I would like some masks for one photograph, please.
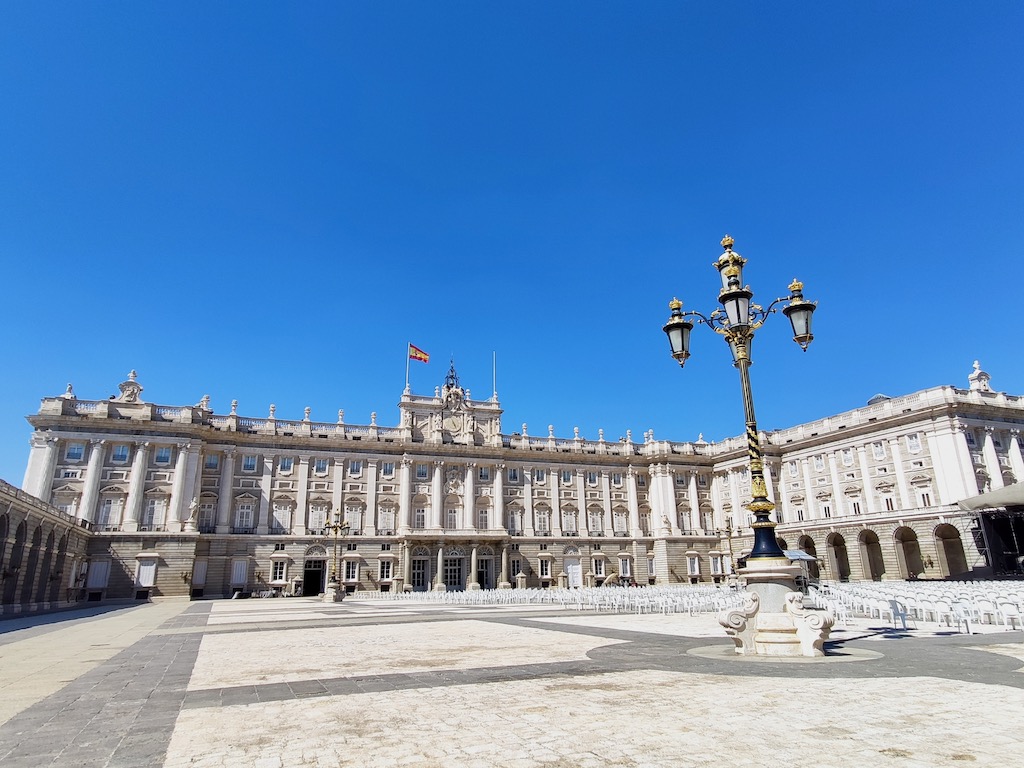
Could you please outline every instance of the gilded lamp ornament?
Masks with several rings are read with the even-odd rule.
[[[752,498],[745,506],[754,514],[754,544],[750,558],[785,558],[774,536],[775,523],[769,518],[774,505],[768,498],[749,376],[750,351],[754,333],[782,303],[781,312],[790,320],[794,341],[805,351],[812,340],[811,321],[817,303],[808,301],[803,297],[803,283],[795,279],[789,285],[790,296],[778,298],[766,308],[752,302],[753,293],[749,286],[743,284],[742,270],[748,261],[733,250],[734,240],[729,234],[720,241],[724,251],[712,265],[718,270],[722,283],[718,297],[719,307],[706,316],[696,311],[682,312],[682,302],[676,297],[669,304],[671,314],[663,329],[669,340],[672,356],[682,367],[690,356],[689,346],[690,334],[695,324],[704,324],[725,338],[730,348],[734,366],[739,369],[745,416]]]

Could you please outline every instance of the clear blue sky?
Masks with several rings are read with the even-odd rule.
[[[340,407],[351,423],[396,423],[409,340],[432,354],[430,365],[412,363],[413,391],[429,394],[444,378],[450,353],[473,397],[490,396],[492,351],[496,352],[505,429],[570,435],[575,425],[587,439],[653,429],[660,438],[718,440],[743,431],[738,381],[723,341],[695,329],[692,358],[680,372],[661,330],[673,294],[705,312],[716,307],[718,240],[732,233],[757,299],[769,302],[797,275],[819,305],[812,348],[801,354],[780,315],[765,325],[754,346],[753,382],[761,427],[780,428],[859,406],[878,391],[893,395],[944,384],[963,386],[977,357],[1001,390],[1024,393],[1016,316],[1024,240],[1023,6],[1019,3],[544,2],[65,3],[8,2],[0,10],[0,253],[3,281],[0,477],[20,485],[28,453],[27,415],[71,381],[81,399],[104,399],[133,367],[150,402],[191,405],[207,393],[222,414],[237,397],[241,414],[261,416],[276,402],[278,417],[332,420]]]

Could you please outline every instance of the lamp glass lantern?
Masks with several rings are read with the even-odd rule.
[[[681,313],[682,302],[674,298],[670,303],[671,315],[667,323],[662,328],[668,337],[673,358],[679,362],[680,366],[684,366],[686,359],[690,356],[689,349],[690,336],[693,326]]]
[[[811,328],[812,315],[816,307],[813,303],[800,299],[796,299],[782,309],[783,314],[790,320],[792,327],[794,340],[805,350],[813,339]]]

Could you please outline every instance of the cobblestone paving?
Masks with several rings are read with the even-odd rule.
[[[991,627],[969,637],[935,626],[900,632],[865,619],[837,629],[830,650],[866,661],[752,662],[728,658],[730,645],[711,616],[587,614],[547,607],[454,608],[430,604],[345,601],[341,606],[297,599],[158,604],[0,622],[0,691],[16,702],[0,715],[0,766],[335,766],[339,765],[508,766],[773,766],[792,761],[859,766],[1016,766],[1024,717],[1024,635]],[[115,649],[89,658],[75,644]],[[7,664],[7,659],[30,656],[48,664]]]

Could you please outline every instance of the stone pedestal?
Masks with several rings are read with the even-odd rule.
[[[438,582],[433,586],[433,591],[438,592],[443,592],[447,591],[447,585],[443,582]]]
[[[827,613],[803,608],[803,593],[794,591],[795,579],[801,569],[784,558],[748,559],[748,566],[738,574],[747,581],[748,595],[743,608],[720,612],[719,621],[734,640],[737,654],[780,657],[793,656],[824,656],[823,644],[828,638],[833,621]]]
[[[480,583],[475,582],[470,582],[467,588],[468,591],[477,591],[481,589]]]
[[[507,581],[504,581],[499,583],[497,588],[504,590],[511,589],[512,587],[511,583]]]
[[[345,589],[341,584],[334,582],[329,582],[325,589],[323,597],[323,602],[342,602],[345,596]]]

